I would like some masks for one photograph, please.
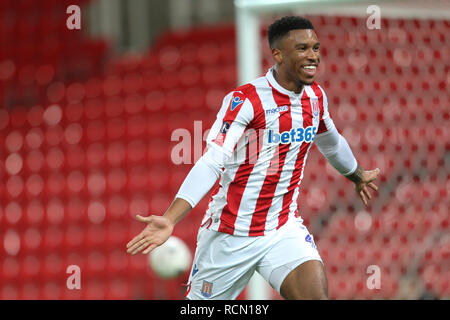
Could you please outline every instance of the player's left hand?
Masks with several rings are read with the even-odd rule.
[[[376,180],[380,173],[380,171],[378,168],[373,170],[367,171],[362,171],[361,177],[361,181],[357,182],[355,182],[355,187],[356,191],[365,205],[367,206],[368,205],[368,201],[372,198],[370,193],[369,191],[369,187],[377,192],[378,188],[372,181]]]

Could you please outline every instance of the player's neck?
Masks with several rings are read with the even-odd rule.
[[[278,67],[276,65],[273,69],[273,76],[275,80],[276,80],[278,84],[287,90],[294,92],[297,94],[301,93],[303,89],[303,84],[290,80],[287,75],[282,72],[280,72]]]

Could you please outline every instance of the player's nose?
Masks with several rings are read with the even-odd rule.
[[[319,53],[314,51],[314,50],[311,49],[307,51],[306,58],[310,63],[318,64],[320,60],[320,55]]]
[[[319,53],[314,51],[315,50],[309,50],[308,53],[307,57],[310,61],[315,63],[319,63],[320,58],[320,54]]]

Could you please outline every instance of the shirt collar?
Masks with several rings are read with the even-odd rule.
[[[291,97],[296,98],[301,98],[305,89],[305,84],[303,87],[302,92],[298,94],[292,91],[286,89],[279,84],[275,79],[273,75],[273,71],[275,67],[276,66],[272,66],[267,72],[265,76],[272,87],[276,89],[278,91]]]

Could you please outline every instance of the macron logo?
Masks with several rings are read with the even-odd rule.
[[[282,106],[281,106],[271,109],[269,109],[265,111],[266,115],[268,115],[278,113],[284,111],[288,111],[289,107],[286,105]]]
[[[237,107],[243,103],[244,101],[239,98],[241,97],[234,97],[232,100],[231,104],[231,108],[230,108],[232,112],[236,107]]]

